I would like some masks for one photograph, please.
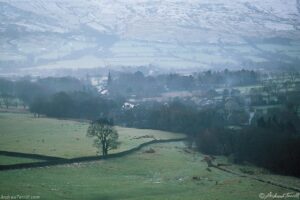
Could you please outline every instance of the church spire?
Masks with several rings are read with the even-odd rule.
[[[109,88],[111,86],[112,80],[111,74],[109,70],[107,81],[107,87]]]

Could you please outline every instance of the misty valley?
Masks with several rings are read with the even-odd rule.
[[[231,0],[175,0],[154,1],[148,0],[86,0],[0,0],[0,199],[34,199],[167,200],[224,200],[241,199],[245,200],[300,199],[300,11],[300,0]]]
[[[299,155],[300,74],[295,71],[276,73],[270,73],[247,70],[225,71],[207,71],[184,75],[175,73],[171,74],[147,75],[140,71],[134,73],[114,71],[110,71],[106,74],[88,75],[82,78],[68,77],[24,77],[8,79],[0,78],[1,92],[1,168],[3,177],[13,176],[14,170],[30,170],[30,173],[20,176],[20,186],[12,178],[5,190],[24,190],[23,179],[28,176],[33,176],[34,171],[47,167],[45,172],[38,172],[48,174],[52,170],[62,172],[70,167],[80,171],[91,168],[96,171],[104,166],[119,159],[134,159],[135,155],[148,162],[162,162],[162,157],[166,157],[169,163],[153,166],[140,175],[141,182],[148,180],[152,173],[156,173],[157,184],[191,184],[189,188],[199,187],[203,184],[207,187],[215,187],[226,191],[226,185],[241,187],[241,183],[248,184],[254,189],[243,195],[254,195],[262,185],[266,185],[276,191],[297,191],[299,186]],[[113,127],[118,135],[108,139],[108,144],[116,143],[103,153],[101,140],[88,138],[89,123],[101,120],[102,128]],[[37,184],[28,182],[25,191],[35,191],[40,195],[40,187],[46,190],[51,185],[42,186],[39,180]],[[173,162],[180,162],[184,171],[167,171]],[[130,160],[127,165],[125,175],[120,175],[125,179],[128,174],[134,175],[136,168],[143,170],[137,166],[131,171]],[[63,196],[69,194],[58,185],[61,191],[53,192]],[[83,177],[76,175],[71,182]],[[51,184],[58,184],[56,180],[51,180]],[[186,170],[185,164],[193,167]],[[79,194],[70,191],[71,196]],[[123,173],[123,169],[118,169],[118,173]],[[53,195],[50,189],[48,196]],[[255,179],[263,181],[259,184]]]

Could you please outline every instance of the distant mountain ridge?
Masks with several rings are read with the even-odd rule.
[[[0,0],[0,31],[1,35],[0,62],[0,70],[7,71],[18,68],[26,69],[77,68],[88,68],[106,66],[130,66],[153,65],[168,68],[179,68],[198,67],[203,69],[218,66],[254,66],[258,63],[276,63],[292,65],[298,62],[300,58],[300,0],[231,0],[168,0],[164,1],[142,0],[91,0],[87,1],[79,0]]]

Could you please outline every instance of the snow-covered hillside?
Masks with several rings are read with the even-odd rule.
[[[133,66],[150,64],[159,66],[180,68],[189,67],[198,67],[207,68],[219,65],[231,65],[238,66],[247,63],[272,62],[280,57],[280,62],[294,63],[300,60],[300,0],[167,0],[42,0],[0,0],[0,42],[0,66],[2,70],[14,67],[30,68],[95,67],[107,65],[114,66],[118,65]]]

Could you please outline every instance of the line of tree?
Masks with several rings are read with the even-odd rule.
[[[163,74],[156,76],[145,76],[142,72],[138,71],[134,73],[118,73],[113,76],[111,80],[109,85],[109,89],[111,94],[116,94],[124,96],[129,96],[134,95],[138,97],[156,96],[163,92],[174,91],[188,91],[201,89],[209,87],[213,87],[217,85],[238,86],[250,85],[257,84],[260,80],[261,74],[257,72],[248,70],[231,71],[227,70],[221,71],[208,71],[196,73],[192,75],[182,75],[174,73],[168,74]]]
[[[56,78],[52,77],[33,80],[25,77],[25,78],[14,81],[2,78],[0,78],[0,98],[2,99],[3,103],[6,107],[13,105],[14,100],[17,99],[21,102],[23,107],[29,106],[31,104],[38,98],[47,98],[55,93],[61,92],[62,91],[67,92],[78,91],[82,91],[97,92],[88,84],[84,83],[76,78],[68,77]]]
[[[79,118],[84,119],[95,120],[102,117],[106,117],[111,115],[114,110],[120,109],[122,105],[122,100],[119,102],[99,96],[89,92],[78,91],[69,93],[65,92],[61,92],[53,94],[46,98],[40,97],[36,98],[30,105],[30,111],[36,115],[36,116],[45,115],[49,117],[64,118]]]

